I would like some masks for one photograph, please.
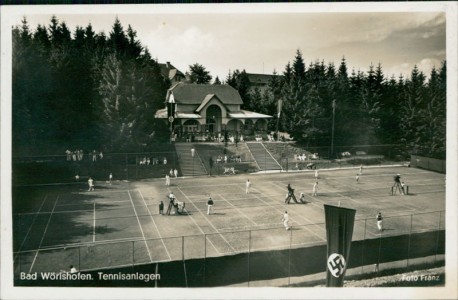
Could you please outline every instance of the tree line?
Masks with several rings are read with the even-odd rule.
[[[72,34],[65,22],[61,22],[53,15],[48,27],[39,24],[33,32],[24,17],[21,25],[12,29],[13,61],[12,113],[13,139],[13,150],[15,155],[59,153],[68,149],[95,149],[109,151],[143,151],[153,144],[167,139],[167,126],[154,118],[155,111],[164,107],[165,94],[170,85],[169,79],[162,76],[158,62],[152,58],[148,49],[137,39],[136,32],[130,25],[126,30],[117,18],[107,36],[103,31],[96,34],[90,24],[83,28],[78,25]]]
[[[22,24],[13,28],[13,92],[12,111],[14,155],[21,155],[58,153],[66,148],[100,149],[108,152],[149,150],[157,143],[168,141],[169,131],[164,121],[154,119],[155,111],[164,108],[166,91],[170,86],[170,79],[161,75],[159,64],[137,38],[135,30],[129,25],[125,30],[117,18],[109,33],[95,33],[90,23],[85,28],[78,26],[73,32],[53,15],[48,26],[39,25],[33,32],[24,17]],[[238,90],[244,102],[243,108],[275,116],[269,123],[269,130],[279,130],[288,133],[299,143],[309,146],[389,144],[399,144],[404,153],[417,153],[440,158],[445,158],[446,66],[445,60],[437,71],[434,67],[428,79],[415,65],[409,78],[385,78],[381,64],[369,67],[367,73],[353,70],[350,75],[344,57],[337,69],[334,64],[315,61],[306,66],[301,53],[298,49],[292,63],[288,62],[280,75],[275,71],[266,89],[252,88],[245,70],[230,71],[223,83],[217,76],[212,84],[229,84]],[[196,63],[190,66],[189,81],[198,84],[208,84],[213,78],[203,65]],[[283,104],[280,117],[277,121],[277,102],[281,99]]]
[[[250,80],[245,70],[229,72],[225,82],[238,89],[244,101],[244,108],[275,116],[269,123],[269,130],[276,131],[278,122],[278,129],[291,135],[295,141],[309,147],[365,145],[398,145],[396,150],[402,155],[418,154],[439,158],[445,158],[446,134],[446,64],[444,60],[439,69],[433,68],[428,79],[415,65],[408,78],[402,76],[386,78],[380,63],[376,66],[370,65],[367,73],[353,70],[349,73],[344,57],[337,68],[332,62],[327,64],[323,61],[315,61],[306,66],[301,52],[298,49],[292,63],[288,62],[282,74],[273,73],[267,89],[254,88],[250,90]],[[278,121],[278,99],[282,101],[281,113]]]

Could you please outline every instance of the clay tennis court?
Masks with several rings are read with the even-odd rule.
[[[311,196],[315,172],[280,173],[190,178],[173,178],[170,186],[165,186],[165,180],[157,179],[133,182],[115,181],[111,184],[96,179],[95,191],[88,192],[86,182],[69,185],[18,187],[13,190],[13,243],[15,262],[15,272],[65,271],[72,263],[80,270],[86,270],[226,255],[254,251],[304,247],[326,244],[326,236],[323,203],[356,209],[353,240],[369,239],[374,237],[445,229],[445,175],[420,169],[400,167],[366,167],[357,184],[355,177],[360,169],[320,170],[318,197]],[[171,191],[186,204],[186,212],[181,215],[159,215],[158,206],[161,199],[167,208],[167,196]],[[393,176],[399,172],[409,189],[409,195],[391,195]],[[306,196],[306,204],[284,204],[288,182],[295,190],[296,198],[303,191]],[[374,219],[378,210],[384,215],[384,231],[379,233]],[[286,231],[281,222],[285,209],[289,212],[292,231]],[[207,215],[207,200],[210,195],[214,201],[214,214]],[[252,183],[249,195],[245,191],[245,181],[249,178]]]

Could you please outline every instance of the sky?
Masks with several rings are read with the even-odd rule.
[[[287,63],[293,61],[297,50],[300,50],[307,65],[318,60],[338,66],[344,56],[350,73],[353,70],[366,72],[372,63],[375,67],[380,63],[386,77],[403,75],[408,77],[415,64],[428,77],[434,65],[438,69],[446,56],[445,13],[440,11],[374,11],[364,12],[315,10],[310,11],[306,5],[303,9],[270,10],[265,11],[256,9],[232,10],[213,9],[176,10],[174,6],[155,12],[152,5],[146,6],[142,9],[126,10],[118,5],[117,9],[105,10],[90,9],[80,13],[73,10],[45,10],[26,12],[18,15],[13,23],[18,24],[24,15],[27,19],[31,29],[36,29],[38,24],[49,25],[51,16],[55,15],[59,21],[64,21],[73,32],[77,26],[85,27],[90,23],[97,33],[103,31],[108,35],[117,16],[125,30],[129,25],[135,30],[140,41],[160,63],[170,62],[183,73],[189,70],[189,66],[195,63],[203,65],[215,79],[216,75],[221,80],[225,80],[230,70],[245,70],[249,73],[270,74],[283,72]]]

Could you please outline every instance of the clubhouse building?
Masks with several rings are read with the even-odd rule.
[[[163,119],[169,123],[173,131],[173,137],[178,140],[207,141],[221,140],[222,136],[227,133],[231,137],[236,137],[243,140],[243,136],[249,136],[267,131],[267,122],[272,116],[250,111],[244,110],[240,108],[243,102],[237,90],[228,85],[195,84],[191,83],[179,82],[174,85],[167,91],[165,103],[166,107],[157,111],[154,118]]]

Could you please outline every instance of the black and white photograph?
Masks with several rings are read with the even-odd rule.
[[[4,5],[1,9],[1,299],[439,299],[457,299],[457,285],[457,27],[457,2],[355,2],[45,5]]]

